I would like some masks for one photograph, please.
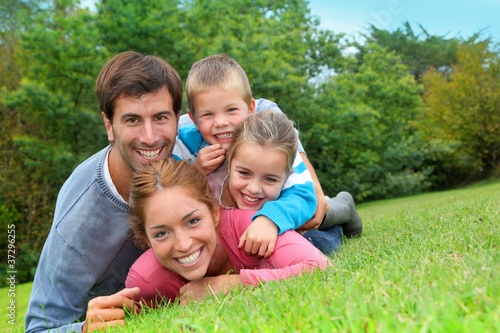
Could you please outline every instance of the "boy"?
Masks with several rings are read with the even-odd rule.
[[[244,71],[235,60],[223,55],[214,55],[201,60],[194,64],[189,73],[186,83],[186,90],[190,117],[194,124],[180,128],[176,146],[173,153],[177,158],[190,159],[196,167],[206,174],[210,184],[216,195],[220,195],[220,186],[224,173],[225,152],[229,146],[235,127],[256,110],[256,103],[252,96],[248,79]],[[316,210],[317,201],[311,176],[306,165],[298,153],[294,166],[294,170],[277,201],[267,203],[254,217],[252,223],[240,240],[240,249],[244,244],[247,254],[267,256],[273,252],[277,235],[291,229],[296,229],[313,216]],[[349,196],[353,204],[346,198],[334,198],[332,202],[338,201],[336,205],[337,210],[334,225],[352,220],[353,212],[362,223],[354,208],[354,203],[348,192],[344,192]],[[258,100],[257,111],[264,110],[276,104],[263,100]],[[335,211],[330,207],[330,216]],[[299,149],[299,153],[304,153],[303,149]],[[281,111],[275,106],[274,111]],[[315,244],[314,239],[308,238]]]

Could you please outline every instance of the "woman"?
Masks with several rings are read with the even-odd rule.
[[[226,292],[241,285],[257,285],[262,282],[292,277],[318,268],[322,269],[332,264],[318,250],[305,239],[294,231],[288,231],[278,237],[273,255],[268,258],[260,258],[246,255],[245,250],[238,248],[239,239],[250,223],[255,211],[234,209],[220,210],[216,200],[203,173],[187,162],[170,159],[152,163],[136,174],[133,180],[130,198],[131,215],[130,220],[131,229],[138,240],[150,247],[131,267],[126,282],[127,288],[138,287],[142,290],[136,300],[141,299],[151,306],[156,306],[160,300],[172,300],[181,295],[181,303],[204,298],[209,284],[211,293]]]

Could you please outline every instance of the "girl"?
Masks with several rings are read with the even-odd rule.
[[[283,112],[265,111],[250,116],[240,123],[234,132],[231,144],[226,155],[226,176],[223,182],[221,196],[218,200],[222,207],[236,207],[241,209],[262,210],[266,202],[278,199],[289,188],[287,183],[299,183],[288,177],[301,177],[300,172],[294,172],[293,167],[297,152],[298,137],[293,124]],[[342,245],[342,227],[337,223],[323,223],[318,229],[305,232],[303,236],[324,253],[329,255]],[[341,192],[337,198],[328,199],[335,202],[337,212],[345,206],[350,211],[353,207],[342,201],[342,195],[348,192]],[[298,213],[301,207],[296,207]],[[243,246],[243,241],[238,245]],[[271,233],[267,229],[265,233]],[[245,250],[250,253],[250,249]]]

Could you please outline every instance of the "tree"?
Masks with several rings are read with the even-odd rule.
[[[26,270],[19,271],[19,283],[31,279],[38,256],[51,224],[57,192],[74,167],[101,147],[106,145],[106,138],[94,92],[95,80],[109,53],[101,46],[100,37],[95,26],[94,17],[86,10],[80,10],[72,0],[44,3],[44,9],[35,16],[32,23],[20,32],[19,61],[22,79],[18,88],[12,91],[2,90],[2,102],[8,113],[16,116],[9,134],[4,143],[4,158],[2,162],[6,167],[0,174],[2,189],[0,196],[0,215],[7,223],[16,225],[16,239],[20,252],[18,257],[25,261]]]
[[[500,154],[500,54],[491,49],[491,40],[488,38],[483,41],[474,38],[458,48],[457,59],[457,64],[453,66],[452,72],[449,78],[433,69],[429,71],[424,80],[426,87],[425,101],[427,105],[426,114],[428,121],[424,123],[429,135],[441,137],[446,140],[453,140],[461,143],[461,156],[458,161],[468,161],[468,171],[482,177],[488,177],[494,171],[499,172]]]
[[[428,178],[434,168],[435,160],[439,160],[446,150],[438,144],[424,141],[422,136],[412,124],[419,114],[423,104],[421,97],[422,87],[417,84],[398,55],[372,43],[366,49],[362,64],[357,73],[345,73],[339,74],[320,88],[316,100],[318,108],[311,116],[314,125],[304,135],[304,142],[310,158],[315,167],[326,194],[334,195],[343,189],[349,191],[359,200],[364,200],[398,196],[423,191],[431,186]]]
[[[134,49],[140,52],[159,55],[169,61],[184,79],[194,62],[213,54],[224,53],[236,59],[247,73],[255,96],[273,100],[284,106],[286,113],[293,117],[303,115],[295,106],[300,98],[309,99],[303,94],[308,87],[309,80],[327,67],[334,67],[340,58],[339,37],[329,31],[320,30],[318,21],[312,17],[304,0],[283,1],[265,0],[254,1],[246,0],[204,0],[164,1],[142,0],[138,3],[121,0],[103,0],[98,6],[100,19],[99,26],[107,48],[116,51]]]
[[[358,43],[354,43],[360,52],[356,55],[360,63],[367,50],[366,45],[370,45],[370,43],[375,43],[391,51],[395,51],[399,55],[406,66],[417,82],[421,82],[423,76],[429,68],[433,67],[437,70],[443,73],[449,73],[452,64],[456,63],[456,54],[457,48],[460,42],[458,38],[446,38],[446,34],[442,36],[429,34],[424,27],[420,25],[421,33],[417,35],[413,30],[408,22],[404,22],[403,27],[391,32],[377,28],[372,24],[369,28],[369,33],[365,35],[366,43],[362,45]]]

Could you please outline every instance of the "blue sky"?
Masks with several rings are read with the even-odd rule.
[[[367,24],[373,24],[378,28],[393,31],[402,26],[402,22],[409,21],[415,33],[422,32],[417,24],[421,24],[431,35],[445,35],[452,38],[458,35],[465,37],[469,37],[483,29],[485,36],[492,35],[494,42],[500,42],[500,0],[371,0],[310,0],[311,13],[321,19],[321,27],[332,30],[337,33],[343,32],[354,36],[358,32],[366,31]]]

